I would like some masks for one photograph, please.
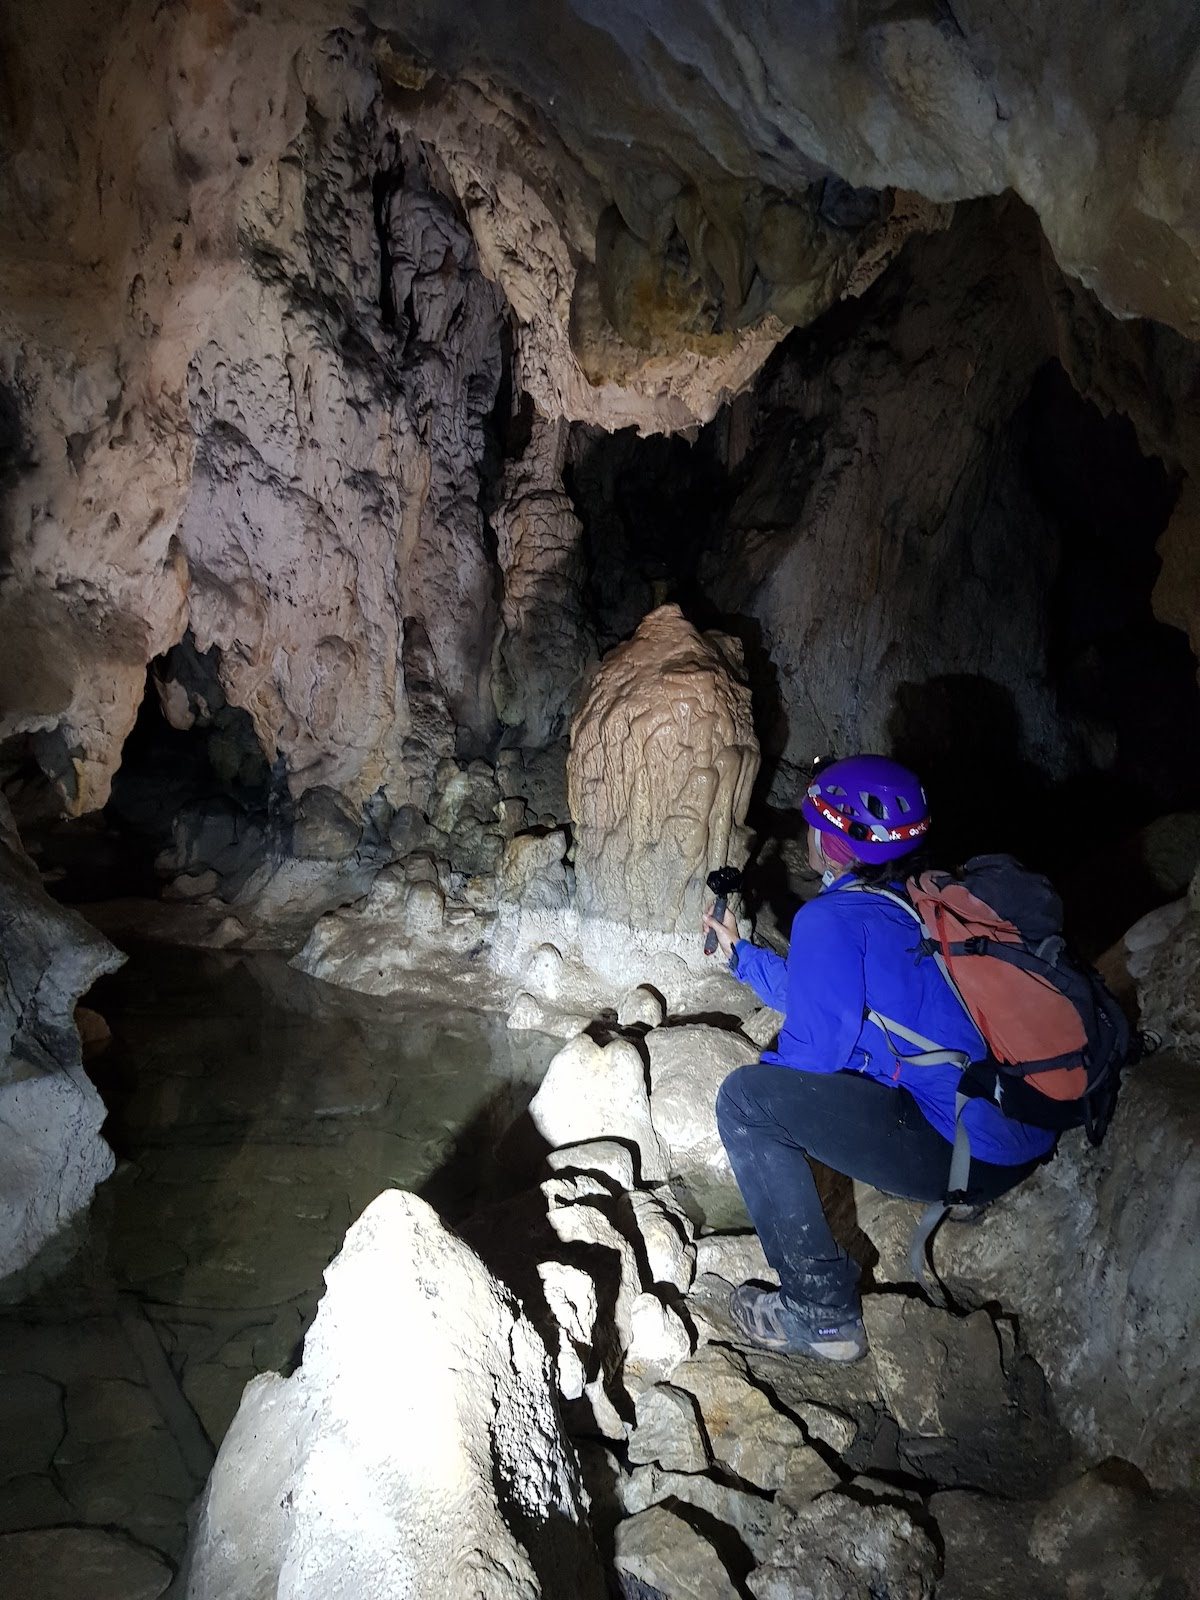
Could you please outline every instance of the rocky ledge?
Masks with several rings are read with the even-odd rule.
[[[871,1270],[863,1309],[872,1347],[866,1362],[840,1369],[748,1348],[727,1315],[731,1287],[773,1277],[739,1208],[711,1113],[716,1086],[731,1067],[754,1056],[773,1019],[763,1012],[740,1028],[670,1017],[648,988],[629,993],[620,1021],[572,1039],[556,1056],[513,1144],[539,1148],[540,1181],[468,1219],[456,1237],[420,1200],[387,1192],[348,1233],[297,1373],[251,1384],[210,1479],[190,1555],[189,1600],[238,1600],[284,1588],[297,1599],[327,1595],[332,1572],[354,1573],[355,1593],[487,1597],[621,1594],[629,1600],[979,1600],[1012,1595],[1193,1593],[1199,1520],[1168,1390],[1194,1382],[1177,1338],[1194,1313],[1194,1287],[1150,1306],[1135,1293],[1140,1261],[1157,1261],[1150,1235],[1176,1225],[1154,1201],[1154,1172],[1172,1171],[1181,1196],[1196,1177],[1195,1143],[1168,1096],[1195,1092],[1179,1059],[1132,1081],[1109,1144],[1098,1157],[1071,1135],[1057,1161],[1020,1195],[943,1241],[938,1259],[954,1294],[950,1310],[928,1304],[894,1265],[906,1218],[890,1206],[830,1185],[830,1201]],[[1099,1324],[1111,1311],[1125,1333],[1104,1338]],[[1069,1313],[1075,1281],[1091,1322]]]

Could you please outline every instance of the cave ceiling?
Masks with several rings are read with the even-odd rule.
[[[1193,4],[765,4],[425,3],[215,0],[166,6],[143,0],[21,0],[0,18],[0,487],[0,738],[30,738],[73,811],[102,805],[145,690],[147,665],[185,636],[220,653],[223,693],[250,714],[267,757],[284,757],[290,785],[402,796],[458,747],[484,748],[500,718],[514,739],[561,726],[589,651],[543,648],[525,598],[579,592],[577,533],[559,481],[566,423],[693,435],[751,382],[788,331],[869,290],[910,239],[946,237],[962,201],[1014,193],[1042,225],[1028,268],[1041,341],[1083,393],[1132,417],[1142,446],[1194,481],[1200,474],[1196,339],[1200,330],[1200,15]],[[517,394],[539,417],[538,448],[494,482],[492,415]],[[1191,495],[1169,539],[1171,570],[1191,584]],[[1163,615],[1193,617],[1190,597],[1163,593]],[[548,658],[537,670],[511,666],[531,650]]]
[[[1014,190],[1037,212],[1060,266],[1089,286],[1117,315],[1153,317],[1194,338],[1200,330],[1200,15],[1194,5],[1163,0],[1135,5],[1070,0],[1057,6],[911,0],[738,5],[725,0],[541,0],[517,6],[494,0],[459,6],[368,0],[371,21],[445,73],[485,75],[525,96],[615,199],[627,227],[644,236],[672,205],[698,205],[731,251],[754,231],[747,213],[760,205],[762,190],[794,198],[831,175],[858,188],[898,188],[940,203]]]

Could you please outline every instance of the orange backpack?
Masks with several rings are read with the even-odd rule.
[[[956,1134],[946,1198],[929,1209],[913,1242],[912,1261],[923,1283],[926,1243],[950,1206],[965,1201],[971,1153],[961,1114],[970,1098],[987,1097],[1008,1117],[1056,1132],[1082,1125],[1093,1145],[1101,1142],[1115,1107],[1122,1068],[1142,1052],[1118,1003],[1096,972],[1070,957],[1062,933],[1063,907],[1050,881],[1005,854],[973,857],[958,875],[930,871],[908,881],[907,896],[865,884],[855,886],[901,906],[922,928],[921,952],[934,958],[982,1037],[987,1051],[979,1060],[946,1048],[875,1012],[868,1013],[906,1060],[915,1065],[954,1064],[963,1069],[956,1098]]]

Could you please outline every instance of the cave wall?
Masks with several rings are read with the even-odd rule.
[[[765,738],[787,787],[822,754],[857,747],[905,750],[917,761],[975,734],[1002,761],[1028,760],[1046,774],[1060,774],[1082,753],[1058,711],[1047,675],[1047,603],[1058,560],[1058,527],[1035,498],[1026,468],[1029,389],[1050,348],[1040,286],[1039,231],[1022,207],[961,207],[950,231],[911,243],[895,270],[863,301],[794,336],[744,403],[729,441],[736,492],[714,547],[701,562],[701,584],[720,610],[742,618],[765,663]]]
[[[1154,37],[1111,29],[1097,74],[1082,5],[1022,32],[992,14],[814,11],[799,53],[782,11],[729,22],[718,9],[598,14],[547,2],[519,22],[500,10],[373,6],[366,20],[315,0],[253,9],[228,0],[197,10],[54,0],[47,13],[6,18],[10,154],[0,166],[0,197],[10,224],[0,245],[0,740],[29,737],[73,812],[102,805],[144,690],[146,665],[185,635],[220,652],[222,685],[294,792],[329,785],[357,804],[380,790],[393,805],[426,800],[440,760],[492,753],[500,736],[538,748],[560,737],[596,648],[575,508],[564,494],[562,422],[693,433],[754,378],[792,323],[823,328],[770,373],[765,390],[724,414],[726,465],[743,485],[701,583],[712,609],[743,620],[778,681],[778,751],[793,765],[836,743],[884,741],[902,686],[943,672],[993,681],[1019,701],[1025,739],[1049,767],[1070,756],[1032,667],[1049,553],[1016,472],[1018,402],[1038,361],[1056,353],[1079,390],[1132,416],[1143,446],[1195,481],[1200,465],[1188,226],[1192,33],[1165,7]],[[1168,536],[1159,611],[1186,623],[1196,610],[1187,491]],[[982,211],[947,230],[953,200],[1012,185],[1039,213],[1065,278],[1031,224]],[[1100,127],[1100,108],[1120,90],[1129,114]],[[1134,271],[1151,239],[1170,270]],[[1059,86],[1051,161],[1044,85]],[[1172,322],[1115,323],[1104,305]],[[1003,556],[1018,529],[1022,566]],[[908,239],[906,263],[879,280]]]
[[[0,734],[54,731],[61,747],[54,767],[70,809],[83,812],[102,804],[143,693],[145,666],[190,630],[199,649],[219,648],[224,694],[251,715],[268,760],[282,755],[293,792],[328,783],[356,800],[384,787],[396,804],[427,794],[437,759],[486,744],[496,722],[490,663],[500,635],[503,585],[485,512],[491,418],[502,383],[512,384],[507,300],[484,273],[452,184],[437,156],[383,105],[378,71],[362,39],[297,20],[248,19],[216,7],[206,21],[135,7],[106,36],[93,27],[94,81],[77,84],[79,141],[57,193],[43,181],[52,114],[28,132],[27,165],[6,170],[21,219],[1,268],[9,297],[1,338],[0,375],[12,420],[4,515]],[[55,101],[52,60],[28,43],[26,95]],[[58,222],[74,248],[53,280],[42,272],[46,233]]]

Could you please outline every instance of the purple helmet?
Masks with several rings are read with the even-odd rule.
[[[903,856],[914,850],[931,826],[926,794],[916,774],[891,759],[872,755],[858,755],[839,760],[822,769],[809,785],[800,810],[808,823],[823,833],[843,839],[858,860],[875,865]]]

